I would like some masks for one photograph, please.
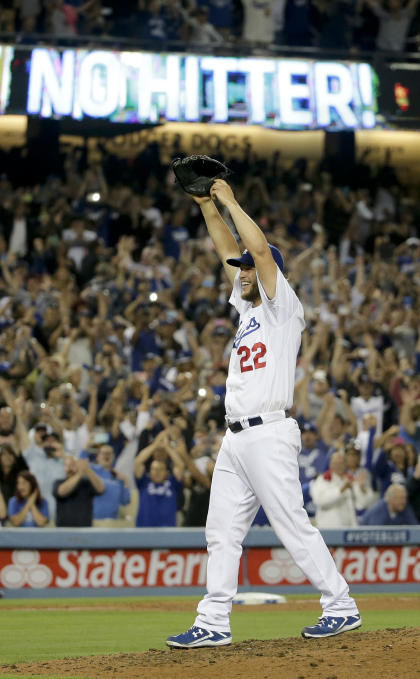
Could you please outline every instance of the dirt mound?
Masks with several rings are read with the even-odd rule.
[[[307,640],[296,638],[262,641],[250,640],[215,649],[171,650],[151,649],[145,653],[131,654],[117,654],[0,666],[0,673],[39,675],[76,676],[105,679],[229,679],[257,677],[261,679],[391,679],[420,679],[420,637],[418,629],[404,628],[367,632],[357,630],[338,637],[321,640]]]

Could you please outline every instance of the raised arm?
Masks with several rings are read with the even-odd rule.
[[[194,199],[200,206],[205,223],[218,255],[222,263],[230,282],[233,284],[237,269],[226,263],[226,259],[240,257],[240,250],[234,236],[220,214],[215,204],[211,198],[206,197],[202,198],[194,197]]]
[[[375,348],[373,338],[370,333],[364,333],[363,338],[366,347],[368,351],[368,358],[367,362],[368,372],[370,377],[374,382],[377,370],[379,355]]]
[[[145,465],[146,461],[150,458],[158,447],[163,443],[163,439],[166,435],[165,430],[159,433],[151,444],[142,449],[135,459],[134,462],[134,471],[136,478],[141,479],[145,472]]]
[[[348,432],[352,437],[356,436],[357,432],[357,419],[354,414],[353,410],[351,408],[347,391],[344,389],[339,389],[337,394],[341,400],[348,422]]]
[[[65,497],[71,494],[75,489],[81,480],[83,475],[80,469],[74,474],[61,483],[57,488],[56,492],[57,496],[61,497]]]
[[[182,480],[184,475],[184,468],[185,468],[183,456],[181,451],[185,450],[185,444],[181,436],[176,442],[176,446],[172,447],[168,442],[167,448],[167,452],[173,464],[173,468],[172,470],[175,477],[178,481]]]
[[[343,345],[343,336],[341,331],[336,331],[332,356],[331,361],[331,374],[334,379],[339,382],[343,380],[346,373],[346,365],[345,358],[346,358]]]
[[[321,435],[322,440],[329,446],[333,443],[334,437],[332,434],[332,428],[333,422],[336,412],[336,408],[335,397],[332,391],[325,396],[324,403],[316,420],[316,424]]]
[[[309,365],[306,365],[304,375],[295,386],[294,398],[297,406],[305,419],[310,419],[309,389],[310,385],[311,375],[311,371]]]
[[[97,475],[89,464],[88,459],[82,459],[78,461],[83,474],[90,482],[94,488],[96,492],[100,494],[104,493],[106,488],[104,483],[102,479]]]
[[[43,420],[45,423],[50,425],[53,430],[59,434],[62,439],[63,433],[63,429],[62,422],[55,413],[53,408],[47,404],[43,410]]]
[[[0,393],[3,397],[7,405],[12,411],[16,419],[16,434],[20,451],[25,450],[29,445],[29,437],[27,428],[23,420],[21,410],[12,393],[6,380],[0,377]]]
[[[380,449],[378,448],[388,449],[390,445],[393,438],[399,435],[399,425],[393,425],[379,435],[374,437],[374,449]]]
[[[416,400],[415,396],[403,391],[402,394],[402,398],[403,402],[400,411],[400,423],[407,433],[413,436],[416,431],[416,423],[413,418],[412,413],[412,409]]]
[[[193,479],[206,488],[210,488],[211,484],[211,476],[208,474],[203,474],[198,468],[189,454],[185,446],[181,447],[179,451],[187,469]]]
[[[0,265],[1,272],[6,283],[8,289],[13,295],[18,293],[18,288],[12,275],[9,268],[9,263],[12,264],[9,257],[5,260],[1,260]]]
[[[242,209],[236,199],[230,186],[224,180],[216,179],[210,191],[212,198],[217,198],[229,211],[238,232],[245,247],[250,253],[254,260],[258,275],[266,294],[270,300],[274,297],[276,288],[277,272],[278,267],[273,258],[265,236],[261,229],[257,225]]]

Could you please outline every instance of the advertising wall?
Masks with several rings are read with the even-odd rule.
[[[100,141],[108,151],[117,155],[129,157],[144,150],[150,143],[158,143],[162,159],[165,163],[176,153],[180,151],[190,154],[205,153],[210,155],[221,153],[225,159],[243,158],[248,151],[253,151],[260,157],[271,157],[276,151],[284,160],[304,156],[309,160],[318,160],[323,156],[324,134],[321,130],[302,131],[297,134],[291,131],[277,131],[252,125],[245,126],[224,124],[214,125],[199,123],[183,123],[169,122],[163,125],[116,136],[110,139]],[[92,148],[96,147],[93,141]]]
[[[138,530],[99,532],[95,529],[78,535],[76,530],[69,533],[51,529],[48,534],[27,533],[20,538],[19,530],[6,529],[0,541],[0,585],[5,596],[22,596],[39,593],[70,595],[82,591],[119,591],[149,594],[155,592],[173,593],[204,588],[206,578],[207,554],[203,530],[160,530],[151,535]],[[323,532],[337,566],[352,588],[383,589],[391,588],[412,591],[420,591],[420,529],[402,529],[335,531]],[[288,591],[310,591],[310,583],[277,540],[271,530],[260,531],[253,529],[247,538],[239,570],[239,588],[278,589]],[[56,549],[51,546],[55,539]]]
[[[9,550],[2,552],[1,559],[3,566],[0,571],[0,585],[8,590],[57,588],[61,590],[93,588],[98,589],[109,588],[204,587],[206,578],[207,554],[206,550],[168,550],[164,549],[142,550],[84,550]],[[338,547],[331,550],[338,568],[350,585],[411,584],[420,586],[420,548],[411,546],[359,547]],[[239,576],[239,584],[259,587],[276,586],[300,586],[311,584],[283,548],[263,549],[251,548],[243,555]]]

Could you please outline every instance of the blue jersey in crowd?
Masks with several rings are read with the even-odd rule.
[[[189,234],[187,229],[183,226],[172,226],[169,224],[164,227],[162,235],[162,241],[164,249],[164,253],[166,257],[172,257],[177,261],[179,260],[181,249],[181,244],[189,239]]]
[[[117,519],[120,505],[127,505],[130,501],[130,491],[125,486],[122,480],[115,478],[111,471],[105,469],[99,465],[93,463],[92,468],[99,477],[104,481],[105,487],[105,492],[100,495],[95,495],[93,503],[93,519]]]
[[[373,477],[373,481],[382,497],[388,487],[392,484],[406,485],[411,469],[409,467],[405,473],[397,468],[389,455],[383,449],[375,456],[374,445],[375,430],[373,427],[369,432],[369,437],[366,452],[366,467],[371,473]]]
[[[400,428],[400,436],[408,443],[414,446],[416,451],[420,453],[420,422],[416,422],[416,426],[413,434],[409,434],[401,425]]]
[[[299,476],[304,494],[304,502],[305,508],[309,516],[315,516],[315,507],[310,495],[309,482],[316,478],[320,474],[324,473],[328,468],[328,447],[322,441],[318,441],[313,449],[309,450],[303,447],[298,457],[299,471]]]
[[[178,493],[182,488],[182,483],[176,479],[174,475],[170,475],[163,483],[154,483],[146,472],[141,479],[136,479],[136,483],[140,493],[140,502],[139,511],[137,517],[136,526],[141,527],[176,526],[177,497]]]
[[[143,361],[148,353],[159,354],[159,348],[156,341],[156,337],[154,331],[149,329],[140,331],[137,341],[133,347],[131,361],[131,370],[136,371],[141,370]]]
[[[24,508],[28,500],[19,501],[16,497],[12,496],[9,500],[8,505],[8,516],[16,515]],[[38,527],[38,525],[35,521],[31,510],[29,510],[24,520],[20,525],[20,527]],[[48,503],[43,497],[40,503],[36,508],[49,520],[49,510]]]
[[[360,525],[378,526],[385,525],[417,525],[418,523],[413,510],[409,504],[403,511],[391,515],[387,504],[385,500],[381,499],[374,505],[367,510],[360,521]]]

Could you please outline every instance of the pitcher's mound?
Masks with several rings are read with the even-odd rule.
[[[84,657],[42,662],[0,666],[0,673],[19,675],[88,677],[98,679],[223,679],[258,677],[260,679],[360,679],[420,679],[420,638],[419,629],[405,628],[366,632],[362,628],[336,637],[319,640],[306,640],[299,638],[260,641],[251,640],[233,644],[229,647],[185,650],[150,650],[144,653]]]

